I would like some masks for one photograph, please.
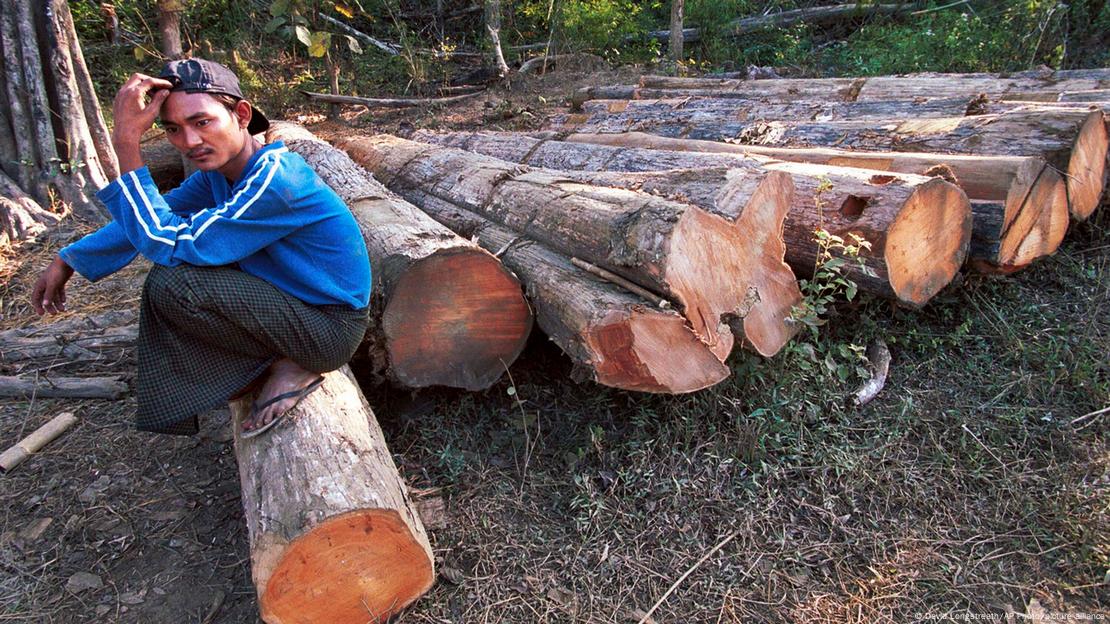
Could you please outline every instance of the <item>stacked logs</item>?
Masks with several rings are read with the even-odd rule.
[[[96,205],[92,193],[116,174],[117,166],[101,111],[77,38],[67,1],[55,0],[34,3],[15,0],[0,0],[0,155],[0,245],[36,235],[58,221],[59,215],[52,211],[52,195],[59,197],[77,214],[97,222],[104,221],[106,213]]]

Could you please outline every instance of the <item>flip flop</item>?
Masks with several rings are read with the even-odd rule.
[[[253,403],[250,415],[252,420],[258,412],[275,403],[291,398],[296,398],[294,404],[276,416],[263,426],[247,431],[240,429],[240,439],[249,439],[260,435],[268,431],[280,422],[284,421],[287,414],[307,396],[319,387],[324,380],[324,376],[319,376],[302,388],[275,396],[261,404]]]

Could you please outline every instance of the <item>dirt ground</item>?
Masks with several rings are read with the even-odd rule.
[[[398,622],[636,622],[675,584],[650,622],[881,622],[994,620],[1012,622],[1058,616],[1110,619],[1110,455],[1107,416],[1090,414],[1110,403],[1110,222],[1105,209],[1092,223],[1078,227],[1059,254],[1008,280],[966,279],[921,313],[908,313],[878,301],[867,305],[870,332],[894,337],[895,368],[887,390],[869,410],[844,410],[840,396],[791,376],[793,362],[739,354],[733,363],[735,381],[687,397],[651,397],[572,383],[569,362],[537,332],[506,380],[481,393],[434,390],[412,393],[363,385],[404,477],[422,499],[444,502],[444,512],[428,519],[439,575],[437,585]],[[227,412],[209,414],[194,438],[160,437],[132,430],[133,401],[0,400],[0,449],[64,410],[79,416],[75,428],[0,480],[0,622],[254,623],[259,622]],[[637,69],[593,70],[533,79],[442,110],[347,111],[344,123],[322,122],[319,110],[290,111],[285,117],[307,123],[322,136],[416,128],[538,129],[577,84],[630,82]],[[0,330],[40,325],[26,302],[33,279],[59,247],[88,229],[69,222],[64,229],[3,257]],[[96,285],[74,278],[65,319],[135,308],[146,265],[140,261]],[[1,374],[135,376],[134,355],[122,350],[94,363],[38,362],[31,368],[0,360]],[[864,331],[842,317],[833,332]]]

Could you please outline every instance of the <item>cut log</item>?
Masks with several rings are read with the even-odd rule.
[[[695,391],[714,385],[727,377],[730,371],[692,332],[683,316],[673,310],[662,309],[631,293],[587,273],[547,247],[421,190],[407,189],[404,196],[438,221],[465,237],[475,239],[485,248],[500,255],[502,262],[519,276],[526,288],[540,327],[575,364],[576,377],[583,376],[603,385],[626,390],[675,394]]]
[[[939,176],[958,185],[975,204],[979,213],[1002,210],[1000,216],[973,220],[973,240],[994,241],[987,246],[972,244],[969,254],[973,267],[983,270],[1009,272],[1022,268],[1038,258],[1055,252],[1065,235],[1069,221],[1067,196],[1062,176],[1039,157],[976,156],[921,153],[861,152],[823,148],[797,149],[739,145],[718,142],[674,139],[639,133],[622,134],[577,134],[564,137],[568,141],[619,147],[729,155],[733,157],[760,156],[795,162],[879,170],[905,174]],[[834,195],[832,204],[843,205],[842,201]],[[843,185],[834,183],[833,194]]]
[[[250,544],[251,571],[263,620],[269,624],[337,624],[383,622],[423,595],[434,583],[433,557],[428,538],[386,445],[382,431],[347,366],[326,374],[324,383],[295,407],[284,423],[261,437],[244,440],[239,435],[242,420],[249,414],[252,396],[230,403],[245,516]]]
[[[87,361],[105,358],[109,352],[116,352],[132,348],[137,338],[138,331],[136,324],[90,331],[76,335],[44,335],[29,337],[0,337],[0,358],[7,364],[28,360],[52,359],[67,362]]]
[[[768,161],[739,156],[630,149],[538,139],[514,133],[456,133],[440,135],[419,131],[414,138],[430,142],[445,143],[531,165],[563,170],[564,174],[583,182],[629,188],[680,198],[706,209],[727,214],[729,207],[720,205],[721,189],[739,171],[753,176],[775,171],[790,174],[796,190],[783,226],[787,261],[799,275],[812,275],[819,250],[812,234],[818,227],[840,236],[856,233],[872,243],[872,251],[863,257],[870,272],[848,263],[844,272],[864,290],[916,307],[921,306],[952,280],[964,260],[971,234],[970,207],[962,192],[943,181],[917,176],[884,174],[875,171]]]
[[[945,117],[1003,113],[1035,106],[1048,109],[1089,110],[1093,103],[1002,101],[977,96],[911,100],[882,100],[862,102],[765,101],[734,98],[677,98],[646,100],[631,100],[619,99],[586,101],[581,108],[585,114],[557,115],[549,122],[552,129],[594,132],[594,126],[607,126],[633,131],[658,125],[683,124],[719,125],[727,130],[729,122],[747,122],[763,120],[815,121],[820,122],[846,120],[850,121]]]
[[[1110,109],[1110,106],[1104,105],[1110,102],[1110,89],[1096,89],[1092,90],[1063,92],[1059,94],[1056,101],[1060,102],[1081,103],[1095,103],[1102,104],[1104,110]]]
[[[729,124],[728,130],[708,124],[688,126],[654,126],[651,133],[674,138],[716,140],[755,146],[786,147],[834,147],[858,150],[974,154],[1042,157],[1065,175],[1072,218],[1084,221],[1098,205],[1103,191],[1109,140],[1102,112],[1054,109],[1024,108],[999,115],[879,121],[796,122],[788,121],[754,122],[746,124]]]
[[[185,180],[185,171],[181,153],[175,148],[163,134],[141,142],[141,151],[143,162],[148,168],[152,177],[161,192],[166,192],[180,185]]]
[[[433,98],[369,98],[328,94],[303,91],[301,93],[311,100],[329,103],[357,105],[365,106],[369,108],[406,108],[443,105],[471,99],[481,95],[486,92],[482,90],[477,92],[445,97]]]
[[[0,397],[39,398],[102,399],[114,400],[121,398],[128,390],[127,385],[119,380],[119,376],[97,377],[54,377],[36,376],[32,377],[0,376]]]
[[[343,152],[314,137],[310,132],[292,124],[273,122],[267,136],[270,141],[283,140],[291,150],[301,155],[349,206],[362,231],[375,277],[372,306],[371,357],[376,362],[386,362],[390,379],[411,388],[438,385],[476,390],[484,389],[495,383],[524,348],[533,318],[518,281],[492,255],[470,241],[461,238],[379,184]]]
[[[782,259],[780,228],[793,191],[789,176],[771,171],[761,176],[738,175],[722,190],[723,202],[734,206],[735,222],[693,206],[632,191],[583,184],[555,171],[536,170],[456,149],[433,146],[384,136],[348,140],[341,146],[393,188],[421,190],[479,214],[566,253],[607,269],[677,303],[698,337],[723,361],[734,345],[729,323],[743,317],[743,336],[757,352],[767,355],[777,352],[797,329],[786,318],[801,296],[792,273]],[[753,307],[751,290],[758,291],[758,304]]]
[[[774,97],[780,99],[805,99],[835,101],[901,100],[920,98],[957,97],[972,94],[982,94],[994,98],[1010,95],[1026,100],[1030,94],[1043,93],[1061,94],[1065,92],[1110,89],[1110,69],[1090,70],[1072,70],[1019,72],[1007,75],[978,73],[952,74],[925,73],[864,78],[780,79],[754,81],[733,79],[687,78],[646,75],[641,77],[638,86],[647,89],[706,89],[725,92],[744,93],[746,97]]]

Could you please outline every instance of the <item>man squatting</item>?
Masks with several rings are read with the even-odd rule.
[[[288,151],[281,142],[263,145],[253,137],[270,126],[264,115],[243,98],[236,75],[224,66],[199,58],[168,63],[158,78],[135,73],[122,87],[114,100],[112,141],[119,159],[121,175],[97,193],[115,220],[63,249],[38,279],[31,297],[36,313],[64,311],[66,283],[75,271],[93,282],[117,271],[141,254],[154,263],[142,289],[138,337],[137,426],[139,430],[178,434],[196,433],[198,416],[258,386],[260,393],[240,434],[252,437],[270,428],[323,380],[321,373],[339,368],[351,358],[367,329],[371,271],[362,234],[346,206],[300,156]],[[160,194],[141,158],[140,138],[159,116],[171,143],[199,169],[170,193]]]

